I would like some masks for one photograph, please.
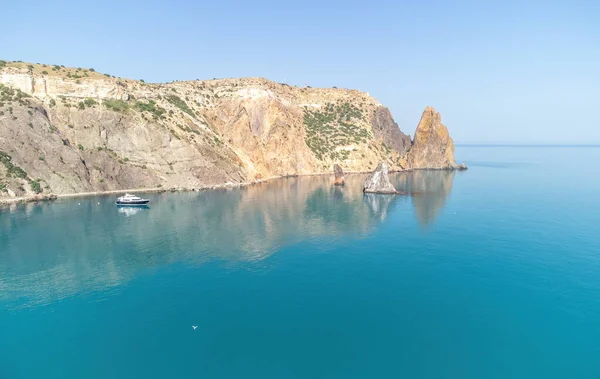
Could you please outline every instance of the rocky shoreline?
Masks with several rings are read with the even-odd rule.
[[[187,192],[220,189],[229,189],[252,185],[267,181],[268,179],[253,182],[239,183],[228,183],[220,185],[216,185],[196,188],[164,188],[160,187],[152,188],[146,188],[130,189],[102,191],[62,194],[58,195],[54,194],[27,196],[29,197],[19,197],[4,199],[0,199],[0,206],[7,205],[52,201],[63,198],[72,198],[98,196],[115,195],[119,195],[127,193],[153,193],[176,192]]]
[[[97,196],[116,195],[128,193],[153,193],[176,192],[188,192],[223,189],[230,189],[251,186],[273,180],[296,177],[326,176],[336,176],[328,171],[319,173],[296,175],[283,175],[262,179],[258,179],[250,182],[230,183],[190,188],[182,187],[175,187],[167,188],[161,187],[113,190],[62,194],[40,194],[31,196],[10,198],[0,198],[0,206],[53,201],[62,198],[72,198]],[[389,173],[394,173],[420,171],[450,171],[455,170],[459,171],[468,169],[466,165],[460,165],[456,168],[432,169],[417,169],[389,170]],[[346,171],[345,174],[372,174],[372,171]],[[403,194],[397,191],[393,193]]]

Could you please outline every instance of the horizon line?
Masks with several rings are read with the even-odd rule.
[[[554,143],[538,143],[540,144],[532,143],[455,143],[455,146],[464,147],[600,147],[600,143],[591,143],[593,144],[585,143],[572,143],[566,144]]]

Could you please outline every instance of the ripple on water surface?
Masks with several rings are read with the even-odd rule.
[[[457,160],[471,165],[467,172],[423,171],[391,175],[396,188],[419,193],[413,196],[362,195],[363,175],[348,175],[346,187],[332,187],[330,177],[287,178],[241,189],[152,195],[149,209],[116,209],[113,197],[84,198],[0,208],[0,378],[163,378],[167,377],[352,378],[379,377],[435,378],[595,378],[600,371],[600,302],[600,244],[597,232],[600,184],[587,162],[598,162],[600,149],[457,148]]]

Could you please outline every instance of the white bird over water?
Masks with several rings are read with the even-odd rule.
[[[199,326],[192,326],[193,330],[196,330],[198,327]]]

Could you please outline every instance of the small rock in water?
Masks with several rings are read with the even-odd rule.
[[[389,170],[387,163],[381,162],[373,172],[369,176],[365,181],[363,187],[363,192],[368,193],[396,194],[398,192],[395,188],[391,183],[388,176]]]
[[[335,177],[334,185],[343,185],[345,184],[344,173],[342,168],[339,164],[335,164],[333,168]]]

